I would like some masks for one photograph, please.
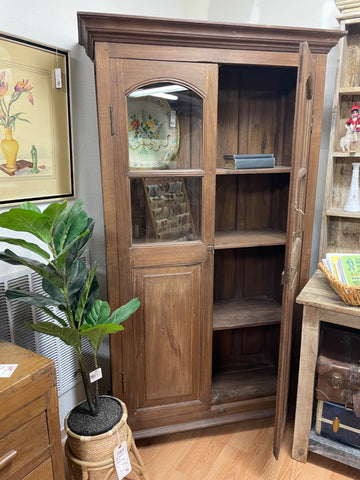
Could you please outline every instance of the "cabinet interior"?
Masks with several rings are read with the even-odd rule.
[[[217,167],[223,166],[223,155],[238,153],[273,153],[276,158],[276,165],[290,166],[291,162],[291,154],[295,100],[296,79],[297,69],[288,67],[244,66],[224,66],[219,68],[218,119],[217,158]]]
[[[215,242],[213,308],[212,404],[216,405],[230,402],[275,395],[282,296],[281,276],[284,266],[293,127],[294,123],[295,94],[297,69],[251,66],[223,66],[219,71],[217,162],[215,218]],[[233,170],[223,169],[223,155],[236,153],[271,153],[275,155],[275,168],[254,170]]]

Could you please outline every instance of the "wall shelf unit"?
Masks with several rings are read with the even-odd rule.
[[[332,112],[332,124],[330,136],[328,168],[326,178],[323,215],[321,231],[320,250],[320,258],[324,257],[327,252],[358,252],[360,231],[360,212],[348,212],[343,210],[349,194],[352,175],[352,163],[360,162],[360,136],[358,132],[359,142],[350,145],[350,151],[343,151],[340,140],[345,136],[346,131],[345,124],[349,118],[351,109],[356,102],[360,105],[360,2],[336,1],[340,12],[338,19],[340,26],[348,33],[339,41],[338,66]]]

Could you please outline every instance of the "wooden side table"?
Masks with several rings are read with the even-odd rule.
[[[302,324],[302,331],[298,385],[292,457],[296,460],[306,462],[309,450],[360,469],[360,450],[324,438],[318,435],[311,429],[313,410],[316,365],[318,353],[320,328],[322,322],[360,329],[360,307],[347,306],[332,289],[327,280],[318,269],[297,298],[297,303],[304,305]]]
[[[0,473],[0,480],[18,480],[22,479],[33,480],[65,480],[63,449],[61,443],[55,368],[53,361],[28,350],[0,340],[0,364],[14,364],[18,365],[10,377],[6,378],[0,378]]]

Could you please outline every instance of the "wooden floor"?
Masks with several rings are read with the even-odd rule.
[[[277,462],[272,455],[273,430],[273,419],[266,419],[215,427],[189,432],[173,434],[150,439],[137,439],[136,443],[147,470],[149,480],[333,480],[360,479],[360,471],[310,452],[307,463],[301,463],[291,459],[291,448],[293,432],[293,426],[290,422],[286,428],[283,445]],[[140,479],[133,473],[126,478],[133,480]]]

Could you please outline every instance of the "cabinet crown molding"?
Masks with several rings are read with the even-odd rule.
[[[123,15],[89,12],[78,12],[79,43],[84,46],[87,54],[93,61],[94,57],[94,42],[104,42],[125,43],[149,45],[171,45],[179,47],[193,47],[241,50],[257,50],[287,52],[298,52],[300,42],[307,42],[313,53],[326,54],[336,45],[339,39],[348,33],[344,30],[330,30],[296,27],[269,26],[249,24],[237,24],[214,22]]]

